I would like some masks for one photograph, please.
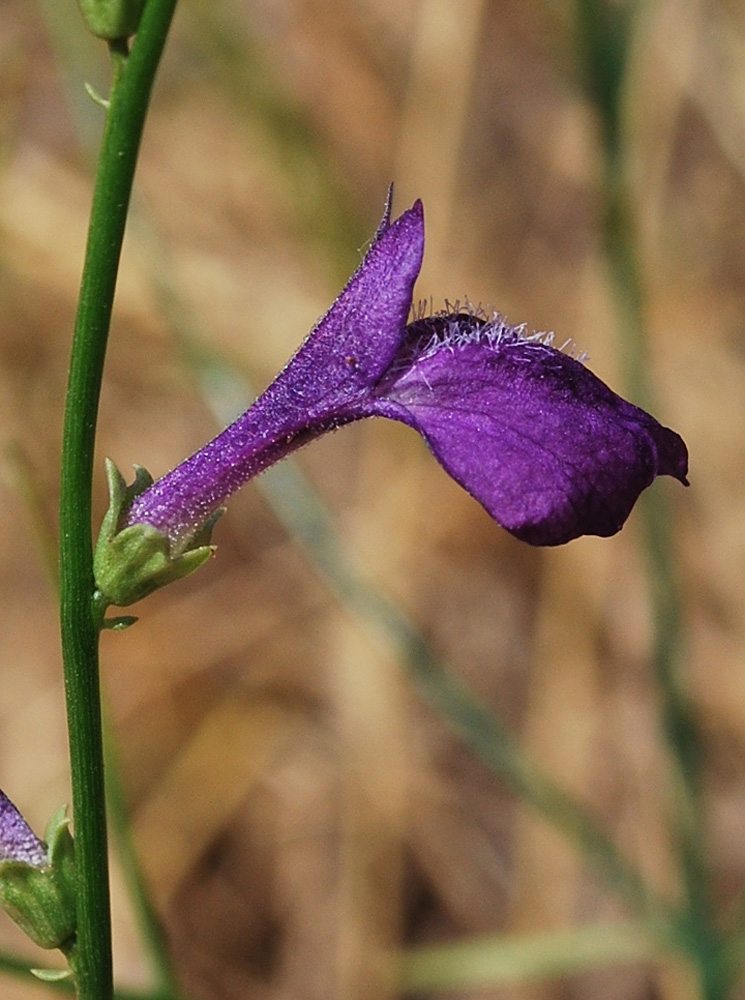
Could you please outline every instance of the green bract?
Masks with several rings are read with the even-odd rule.
[[[94,556],[94,571],[96,586],[107,604],[125,607],[132,604],[165,585],[189,575],[211,557],[215,548],[209,544],[211,531],[220,510],[182,552],[173,553],[170,539],[162,532],[148,524],[137,524],[127,527],[120,527],[132,501],[152,484],[152,478],[144,468],[135,466],[136,480],[128,487],[113,461],[106,461],[110,498],[110,504],[102,524]]]
[[[66,807],[62,807],[53,815],[46,832],[47,854],[45,862],[39,865],[12,858],[0,860],[0,905],[34,942],[46,949],[61,948],[65,951],[72,944],[76,928],[74,845],[70,830]]]

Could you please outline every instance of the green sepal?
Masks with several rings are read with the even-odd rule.
[[[73,973],[70,968],[60,970],[41,968],[30,968],[30,973],[42,982],[51,983],[58,983],[73,978]]]
[[[79,6],[88,28],[95,36],[107,40],[114,40],[128,38],[136,33],[144,7],[145,0],[78,0]]]
[[[118,616],[111,618],[104,618],[102,624],[104,629],[115,631],[122,631],[127,629],[133,625],[138,621],[138,616],[127,615],[125,616]]]
[[[170,539],[152,525],[141,523],[119,529],[122,520],[133,500],[152,485],[153,479],[143,467],[135,466],[136,479],[129,487],[114,464],[107,459],[107,474],[110,497],[110,504],[102,523],[94,555],[94,573],[96,585],[104,600],[97,603],[125,607],[145,597],[161,587],[191,574],[213,555],[215,547],[208,544],[212,528],[221,511],[217,512],[189,543],[183,551],[172,553]]]
[[[47,829],[47,863],[38,867],[21,861],[8,859],[0,862],[0,904],[7,913],[35,943],[46,949],[61,948],[66,951],[71,945],[76,929],[75,878],[74,845],[69,829],[69,820],[66,807],[62,807],[53,816]]]

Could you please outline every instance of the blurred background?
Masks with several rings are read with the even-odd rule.
[[[103,457],[160,475],[204,442],[274,376],[342,287],[376,228],[389,182],[395,179],[394,213],[424,199],[428,249],[415,296],[434,305],[466,298],[584,349],[595,373],[635,400],[603,251],[601,126],[582,80],[573,2],[551,0],[182,0],[155,89],[125,248],[101,410],[96,510],[106,509]],[[368,1000],[409,995],[492,998],[686,998],[698,995],[685,961],[634,946],[620,959],[581,960],[555,978],[507,977],[475,987],[401,985],[391,954],[424,946],[619,926],[630,914],[580,851],[466,748],[408,680],[395,639],[348,602],[281,518],[282,501],[293,507],[292,482],[245,487],[216,529],[217,557],[195,576],[147,600],[134,629],[102,637],[103,682],[134,847],[186,996],[196,999]],[[585,539],[543,552],[515,542],[445,475],[417,436],[400,425],[372,420],[346,429],[301,452],[296,463],[329,509],[345,564],[398,607],[435,652],[503,720],[529,759],[576,796],[662,893],[680,889],[668,819],[675,799],[650,656],[653,626],[639,511],[613,540]],[[668,503],[674,574],[683,605],[684,664],[702,738],[705,849],[719,916],[735,909],[745,873],[745,229],[745,9],[733,0],[659,0],[639,7],[625,81],[623,126],[643,282],[648,364],[655,416],[684,435],[691,453],[690,490],[666,479],[654,485]],[[86,34],[73,0],[2,0],[0,24],[0,784],[39,831],[70,793],[53,572],[59,446],[67,361],[102,113],[83,89],[108,89],[106,49]],[[125,986],[144,989],[154,980],[114,846],[116,977]],[[0,947],[43,960],[3,916]],[[3,997],[33,1000],[47,989],[4,978]]]

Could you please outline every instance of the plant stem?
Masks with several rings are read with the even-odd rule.
[[[113,66],[113,83],[97,172],[71,356],[63,435],[60,499],[60,554],[61,624],[78,878],[77,891],[78,935],[71,959],[80,1000],[109,1000],[113,992],[110,915],[101,712],[98,667],[99,621],[92,608],[94,588],[92,563],[91,500],[95,432],[102,375],[122,243],[135,168],[152,86],[177,0],[148,0],[130,54],[124,41],[110,43]]]

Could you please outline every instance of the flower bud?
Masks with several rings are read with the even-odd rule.
[[[74,848],[66,807],[59,809],[51,819],[46,832],[46,845],[37,838],[25,820],[6,796],[0,791],[0,905],[34,942],[46,949],[61,948],[66,951],[75,936],[76,924]]]
[[[145,0],[77,0],[87,26],[91,33],[100,38],[107,40],[112,40],[126,38],[136,33],[144,5]]]

